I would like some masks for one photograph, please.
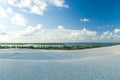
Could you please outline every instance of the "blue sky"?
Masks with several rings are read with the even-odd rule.
[[[37,42],[35,43],[41,42],[39,43],[46,42],[119,42],[120,36],[120,0],[70,0],[0,0],[0,38],[1,36],[0,42]]]

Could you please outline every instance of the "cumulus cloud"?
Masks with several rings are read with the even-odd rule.
[[[43,15],[44,11],[46,10],[47,4],[45,3],[43,3],[42,6],[37,6],[35,5],[32,7],[30,12],[33,13],[41,15]]]
[[[22,14],[26,13],[29,14],[29,13],[32,14],[43,15],[44,13],[48,8],[49,7],[53,7],[64,8],[68,8],[68,6],[65,2],[65,0],[0,0],[0,5],[1,3],[0,10],[0,17],[3,18],[8,18],[9,21],[10,19],[12,23],[19,26],[25,26],[28,21],[26,19]]]
[[[120,34],[116,33],[115,31],[116,29],[111,32],[110,31],[106,31],[101,34],[99,34],[95,31],[87,30],[89,29],[84,28],[80,30],[76,30],[66,29],[62,26],[58,26],[58,29],[44,29],[42,25],[40,24],[36,26],[33,26],[35,27],[30,26],[25,29],[25,31],[21,31],[19,34],[18,32],[19,36],[17,34],[17,39],[20,39],[20,41],[27,42],[27,41],[30,42],[119,42],[120,38]]]
[[[19,34],[17,35],[22,36],[26,36],[33,35],[33,34],[41,31],[42,30],[42,26],[43,25],[39,24],[38,25],[34,27],[30,26],[25,29],[25,31],[23,31]]]
[[[82,22],[89,22],[91,20],[87,18],[83,18],[79,20]]]
[[[13,0],[15,5],[12,6],[16,6],[20,8],[30,8],[32,6],[31,4],[32,4],[32,0],[21,0],[19,3],[17,2],[15,3],[15,1]],[[12,1],[12,0],[11,0]],[[16,1],[17,1],[17,0]]]
[[[0,35],[6,35],[7,33],[5,30],[4,26],[0,25]]]
[[[114,33],[120,33],[120,29],[116,29],[115,28]]]
[[[63,30],[64,28],[64,26],[59,25],[58,28],[58,30]]]
[[[18,0],[8,0],[4,1],[6,0],[2,0],[0,1],[5,2],[9,4],[10,5],[11,5],[15,6],[17,2],[16,1]]]
[[[0,2],[4,2],[8,4],[10,6],[16,7],[20,9],[25,10],[28,12],[40,15],[44,15],[42,14],[47,10],[48,6],[53,5],[51,6],[59,7],[68,8],[68,6],[69,5],[65,4],[65,0],[1,0]]]
[[[8,16],[7,12],[4,8],[0,6],[0,17],[3,17],[4,18]]]
[[[13,17],[11,19],[12,23],[20,26],[25,26],[25,25],[27,21],[26,20],[23,16],[23,15],[16,13],[15,13]]]
[[[2,39],[0,39],[0,41],[5,42],[34,42],[32,43],[37,42],[35,43],[40,42],[120,42],[119,39],[120,41],[120,33],[119,31],[120,29],[115,29],[112,31],[106,31],[100,34],[96,31],[89,30],[85,28],[78,30],[67,29],[60,25],[56,27],[58,29],[44,29],[42,25],[40,24],[39,24],[35,26],[30,26],[26,27],[26,29],[22,31],[12,32],[14,31],[10,32],[7,32],[4,28],[4,26],[0,26],[0,37],[4,38]]]
[[[6,11],[6,13],[11,14],[13,14],[13,10],[12,9],[8,7]]]
[[[58,26],[58,29],[43,29],[41,24],[38,25],[34,27],[30,26],[25,29],[25,31],[20,31],[22,32],[18,33],[17,37],[19,34],[19,38],[23,39],[21,38],[23,38],[24,42],[25,41],[29,40],[27,41],[38,42],[76,42],[76,41],[78,42],[95,40],[96,36],[97,38],[97,33],[96,31],[92,31],[88,30],[85,28],[84,28],[81,30],[76,30],[64,29],[64,27],[62,26]]]
[[[4,8],[0,6],[0,17],[5,18],[9,16],[9,14],[12,14],[13,12],[13,10],[12,9],[8,7],[9,8]]]
[[[69,7],[66,3],[65,5],[65,0],[48,0],[48,2],[58,7],[62,7],[69,8]]]

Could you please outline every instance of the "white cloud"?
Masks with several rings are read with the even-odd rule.
[[[4,17],[2,18],[8,17],[8,15],[6,11],[3,7],[0,6],[0,17]]]
[[[15,6],[18,6],[20,8],[29,8],[33,5],[30,4],[32,4],[32,0],[22,0],[18,3],[16,3],[17,5]]]
[[[62,7],[69,8],[69,6],[65,4],[65,0],[48,0],[48,2],[58,7]]]
[[[12,9],[8,7],[6,11],[7,14],[13,14],[13,10]]]
[[[119,31],[120,29],[116,29],[111,32],[109,31],[104,32],[100,35],[98,37],[98,41],[101,42],[120,42],[119,39],[120,41],[120,33],[119,35],[120,32]]]
[[[59,25],[58,28],[58,30],[63,30],[64,28],[64,26]]]
[[[0,2],[2,2],[6,3],[10,6],[16,7],[22,10],[26,10],[28,12],[40,15],[44,15],[42,14],[48,9],[48,5],[50,8],[50,5],[57,7],[69,8],[68,7],[68,6],[69,5],[65,4],[65,0],[1,0]]]
[[[87,18],[83,18],[79,20],[82,22],[89,22],[91,20]]]
[[[7,1],[3,0],[3,2],[6,2],[10,5],[15,6],[17,2],[17,0],[5,0]]]
[[[26,20],[23,16],[23,15],[15,13],[13,17],[11,19],[12,23],[20,26],[25,26],[27,21]]]
[[[120,29],[116,29],[115,28],[114,33],[120,33]]]
[[[44,29],[42,25],[40,24],[39,24],[35,26],[28,26],[25,30],[21,31],[18,31],[14,32],[16,31],[9,32],[5,31],[4,26],[0,26],[0,37],[4,38],[2,39],[0,39],[0,43],[1,41],[4,42],[31,42],[32,43],[37,42],[35,43],[40,42],[45,42],[43,43],[48,42],[120,42],[120,29],[116,29],[112,31],[106,31],[100,34],[99,34],[95,31],[89,30],[85,28],[84,28],[80,30],[75,30],[67,29],[60,25],[56,27],[58,29]]]
[[[20,32],[17,36],[19,35],[19,38],[24,40],[23,41],[23,42],[26,41],[30,41],[35,42],[33,41],[38,42],[77,42],[75,41],[80,42],[90,40],[90,41],[95,39],[96,38],[93,38],[97,36],[97,32],[95,31],[91,31],[84,28],[81,30],[76,30],[64,29],[64,27],[62,26],[58,26],[58,27],[57,31],[56,29],[43,29],[41,24],[40,24],[35,27],[30,27],[32,26],[27,27],[25,31]]]
[[[9,15],[13,14],[13,10],[9,7],[5,8],[0,6],[0,17],[4,18],[9,17]]]
[[[58,26],[58,27],[57,31],[56,29],[43,29],[41,24],[40,24],[35,27],[27,27],[26,30],[19,33],[19,39],[21,39],[21,41],[25,42],[29,41],[27,42],[120,42],[119,39],[120,41],[120,34],[114,32],[114,29],[112,32],[108,31],[104,32],[103,33],[98,35],[99,34],[95,31],[92,31],[85,28],[84,28],[80,30],[76,30],[66,29],[65,30],[63,26]]]
[[[4,26],[0,25],[0,35],[6,35],[7,34],[5,30]]]
[[[25,29],[25,31],[23,31],[19,34],[17,35],[22,36],[26,36],[33,35],[33,34],[41,31],[42,30],[42,26],[43,25],[39,24],[35,27],[30,26]]]
[[[38,6],[34,5],[31,9],[30,13],[35,13],[36,14],[43,15],[44,11],[45,11],[47,6],[45,2],[44,4],[41,5],[43,6]]]

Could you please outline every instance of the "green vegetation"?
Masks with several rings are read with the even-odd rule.
[[[7,49],[12,48],[25,49],[40,49],[53,50],[76,50],[87,49],[94,48],[103,47],[101,46],[96,46],[98,45],[90,46],[74,46],[70,47],[65,45],[61,46],[36,46],[38,47],[32,46],[26,46],[20,45],[22,46],[17,46],[13,45],[15,46],[0,46],[0,49]]]

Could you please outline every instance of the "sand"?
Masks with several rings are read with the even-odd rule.
[[[120,80],[120,45],[116,46],[108,47],[91,49],[81,50],[43,50],[25,49],[1,49],[0,52],[0,80]]]

